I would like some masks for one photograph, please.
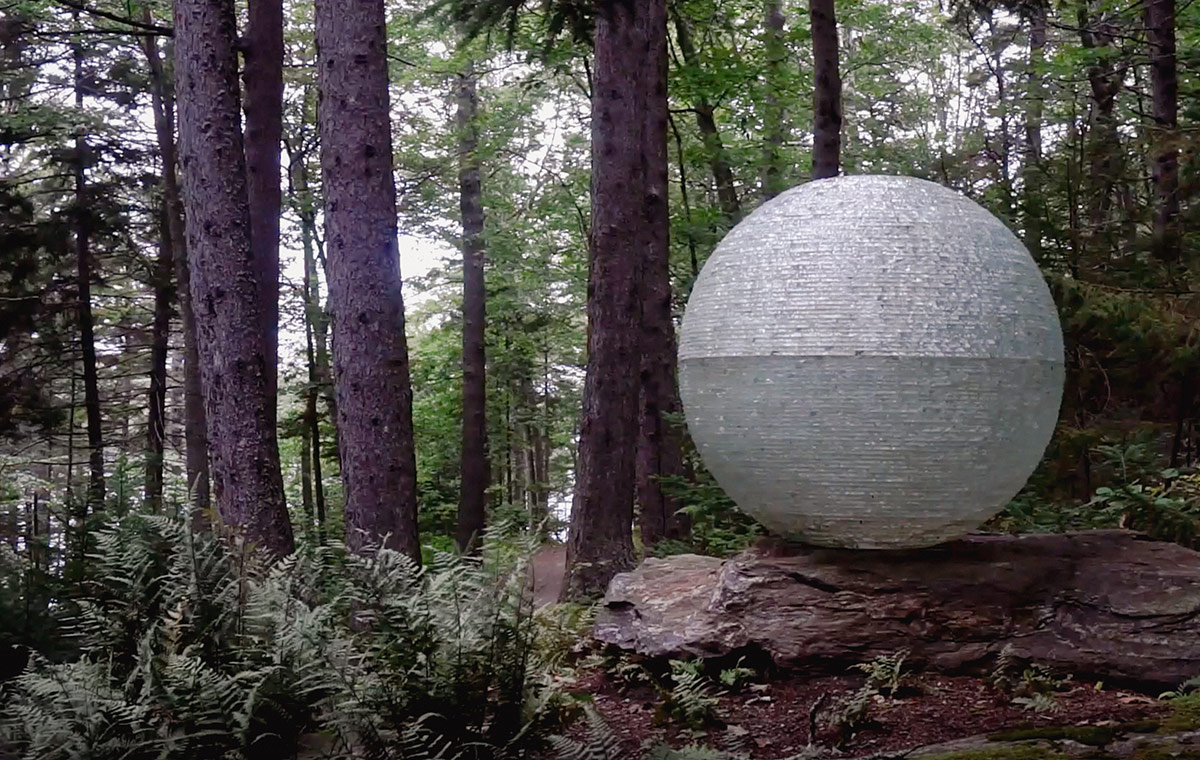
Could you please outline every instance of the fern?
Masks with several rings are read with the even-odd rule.
[[[554,736],[549,740],[555,760],[624,760],[625,756],[623,752],[618,738],[599,713],[593,709],[587,709],[586,714],[586,730],[581,740],[563,736]]]
[[[672,686],[668,691],[664,703],[659,707],[658,716],[660,721],[674,720],[688,727],[698,729],[715,722],[719,700],[704,677],[697,663],[673,660],[670,663],[672,671]]]
[[[903,666],[910,651],[905,648],[892,654],[879,655],[869,662],[856,664],[852,667],[866,674],[867,678],[866,684],[868,688],[886,695],[895,695],[905,683],[908,677]]]
[[[240,544],[193,533],[183,522],[161,517],[128,517],[97,533],[93,563],[98,570],[70,625],[82,654],[77,661],[56,665],[36,657],[26,673],[4,686],[0,742],[28,758],[291,758],[320,734],[323,756],[333,758],[475,760],[521,754],[538,736],[527,727],[553,725],[553,713],[569,706],[546,693],[555,682],[533,672],[535,627],[525,567],[535,541],[508,524],[489,532],[480,558],[440,555],[424,570],[406,556],[383,548],[360,557],[337,545],[305,547],[267,568]]]

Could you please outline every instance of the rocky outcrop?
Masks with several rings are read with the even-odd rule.
[[[913,663],[944,672],[983,672],[1007,644],[1017,659],[1035,661],[1076,676],[1169,686],[1200,673],[1200,553],[1125,531],[1094,531],[1059,535],[975,535],[937,547],[899,552],[835,550],[775,543],[762,545],[728,560],[689,555],[650,560],[612,580],[593,631],[600,642],[653,657],[719,657],[749,653],[764,653],[780,668],[840,672],[849,664],[907,647]]]

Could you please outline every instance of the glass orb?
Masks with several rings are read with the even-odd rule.
[[[909,177],[853,176],[811,182],[791,189],[760,207],[727,235],[704,266],[689,299],[680,335],[680,390],[690,432],[708,469],[738,506],[777,535],[818,545],[858,548],[906,548],[932,545],[966,534],[999,511],[1024,484],[1042,456],[1056,422],[1064,378],[1063,341],[1055,306],[1040,271],[1023,245],[999,219],[957,191]]]

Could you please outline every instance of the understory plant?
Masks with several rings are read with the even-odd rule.
[[[25,672],[3,686],[0,745],[16,756],[44,760],[75,758],[280,758],[297,756],[337,758],[497,758],[516,754],[542,734],[555,700],[547,699],[535,660],[532,606],[525,565],[535,542],[502,525],[489,534],[479,559],[439,553],[425,569],[389,548],[358,556],[338,546],[309,545],[269,565],[243,545],[192,532],[182,521],[154,516],[130,516],[96,534],[95,572],[70,627],[81,653],[77,659],[57,664],[35,655]]]

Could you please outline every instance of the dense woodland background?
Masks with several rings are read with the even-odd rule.
[[[186,516],[202,533],[213,519],[276,555],[344,541],[357,553],[377,542],[436,565],[435,552],[477,548],[484,522],[572,544],[568,596],[587,597],[645,552],[731,553],[751,542],[759,529],[733,509],[688,445],[674,393],[674,331],[692,282],[717,241],[754,207],[793,184],[840,173],[913,174],[956,188],[1000,216],[1026,243],[1050,283],[1065,329],[1068,375],[1059,426],[1038,473],[990,527],[1015,532],[1126,525],[1192,546],[1200,544],[1197,293],[1200,253],[1200,7],[1188,0],[905,0],[673,0],[669,4],[499,1],[304,3],[254,2],[236,9],[220,0],[167,3],[100,0],[0,0],[0,644],[38,643],[46,653],[76,651],[57,638],[66,605],[105,569],[95,554],[123,515]],[[391,220],[398,224],[406,304],[399,301]]]

